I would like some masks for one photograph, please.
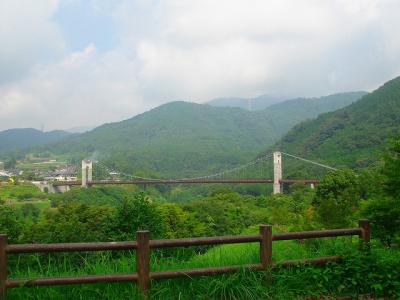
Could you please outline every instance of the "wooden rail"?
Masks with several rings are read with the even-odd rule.
[[[272,263],[272,241],[344,236],[358,235],[361,241],[367,244],[370,240],[369,220],[359,220],[359,228],[281,233],[272,234],[272,225],[260,225],[259,235],[204,237],[161,240],[149,240],[150,231],[137,231],[136,236],[136,241],[116,242],[84,243],[31,244],[20,244],[8,245],[7,240],[7,235],[0,235],[0,300],[6,300],[6,289],[22,286],[32,286],[55,285],[77,284],[103,282],[136,281],[140,289],[144,294],[149,295],[151,279],[162,279],[186,276],[206,276],[234,272],[241,269],[254,270],[265,270],[279,266],[289,266],[299,264],[312,264],[319,265],[331,261],[340,261],[342,257],[332,256],[298,260],[290,260],[278,263]],[[74,251],[129,250],[136,249],[136,273],[80,276],[39,278],[33,279],[7,279],[7,256],[11,254],[26,253]],[[150,269],[150,253],[152,248],[159,248],[239,243],[249,243],[256,242],[260,244],[260,262],[256,264],[177,270],[173,270],[153,272]]]

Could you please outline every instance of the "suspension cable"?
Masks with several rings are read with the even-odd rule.
[[[307,162],[321,167],[335,171],[339,170],[338,169],[330,166],[313,161],[307,159],[294,155],[283,152],[280,152],[283,154],[290,157]]]

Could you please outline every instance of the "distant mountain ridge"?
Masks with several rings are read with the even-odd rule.
[[[216,107],[236,107],[248,110],[261,110],[266,108],[272,105],[280,102],[285,100],[287,98],[276,96],[266,95],[263,95],[253,98],[227,97],[214,99],[210,101],[205,103]]]
[[[217,107],[180,101],[168,103],[124,121],[102,125],[89,132],[69,137],[61,141],[44,147],[44,149],[61,154],[70,154],[74,156],[88,157],[94,152],[99,153],[102,160],[107,160],[114,168],[130,173],[148,172],[156,176],[195,176],[217,171],[223,168],[235,166],[250,160],[261,151],[274,143],[293,126],[300,121],[315,117],[326,109],[351,103],[359,99],[364,93],[343,93],[328,99],[322,98],[310,101],[301,99],[276,104],[265,110],[249,111],[238,108],[224,107]],[[330,103],[336,101],[340,104]]]
[[[400,134],[400,77],[397,77],[356,102],[348,106],[335,111],[323,114],[316,119],[303,122],[297,125],[286,134],[274,147],[290,153],[332,164],[336,166],[346,166],[358,168],[365,167],[377,160],[388,138]]]
[[[205,103],[217,107],[236,107],[248,110],[261,110],[273,107],[275,107],[280,104],[296,101],[298,106],[312,104],[316,106],[314,107],[309,106],[310,109],[319,109],[318,113],[334,110],[350,104],[368,93],[364,91],[357,91],[353,92],[338,93],[326,96],[316,97],[309,97],[289,98],[291,99],[279,96],[263,95],[253,98],[242,98],[236,97],[218,98]]]
[[[60,140],[70,135],[71,134],[67,132],[62,130],[56,130],[47,132],[43,132],[39,130],[31,128],[16,128],[0,131],[0,151],[7,150],[11,150],[22,149],[40,145],[46,144]]]

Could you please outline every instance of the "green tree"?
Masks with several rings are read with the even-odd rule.
[[[119,238],[124,240],[129,239],[135,239],[137,230],[149,230],[153,238],[162,236],[163,232],[163,228],[162,221],[156,209],[156,205],[151,202],[151,200],[142,193],[138,193],[132,197],[125,197],[117,207],[117,211],[114,226],[115,230],[118,234]]]
[[[10,243],[14,243],[19,242],[23,238],[24,228],[22,220],[19,218],[18,211],[14,207],[7,205],[0,205],[0,234],[7,234]]]
[[[391,246],[392,242],[398,235],[400,231],[400,202],[396,199],[392,197],[382,197],[369,200],[362,204],[362,215],[367,218],[371,221],[372,231],[374,236],[378,238],[389,247]]]
[[[164,232],[164,238],[175,238],[191,236],[190,235],[188,223],[189,219],[189,213],[184,211],[181,207],[176,204],[172,203],[166,203],[158,206],[157,211],[160,215],[163,224]]]
[[[382,172],[384,179],[384,185],[386,192],[390,195],[394,197],[400,197],[400,137],[395,138],[397,139],[393,139],[388,142],[388,147],[383,157],[384,165]]]
[[[400,137],[398,137],[389,141],[387,149],[382,158],[384,163],[383,167],[381,170],[381,182],[383,182],[383,191],[379,194],[374,196],[369,200],[364,203],[362,207],[361,214],[370,220],[373,228],[373,234],[387,245],[390,246],[395,238],[398,238],[400,231]]]
[[[351,225],[354,220],[354,216],[358,209],[360,198],[360,192],[356,176],[353,170],[346,169],[330,172],[325,175],[317,187],[316,194],[313,204],[316,210],[319,222],[328,228],[336,228],[345,227]]]
[[[78,242],[101,241],[106,241],[113,240],[113,223],[115,219],[115,209],[105,205],[96,206],[77,203],[62,204],[56,208],[51,208],[44,211],[44,215],[33,229],[32,234],[35,241],[46,242]]]

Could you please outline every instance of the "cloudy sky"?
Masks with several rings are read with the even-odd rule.
[[[391,78],[400,75],[400,1],[339,0],[335,1],[265,0],[136,0],[0,0],[0,130],[15,127],[29,127],[49,129],[93,125],[125,119],[168,101],[179,100],[202,102],[218,97],[230,96],[253,97],[261,94],[284,95],[288,97],[325,95],[336,92],[355,90],[372,90]]]

